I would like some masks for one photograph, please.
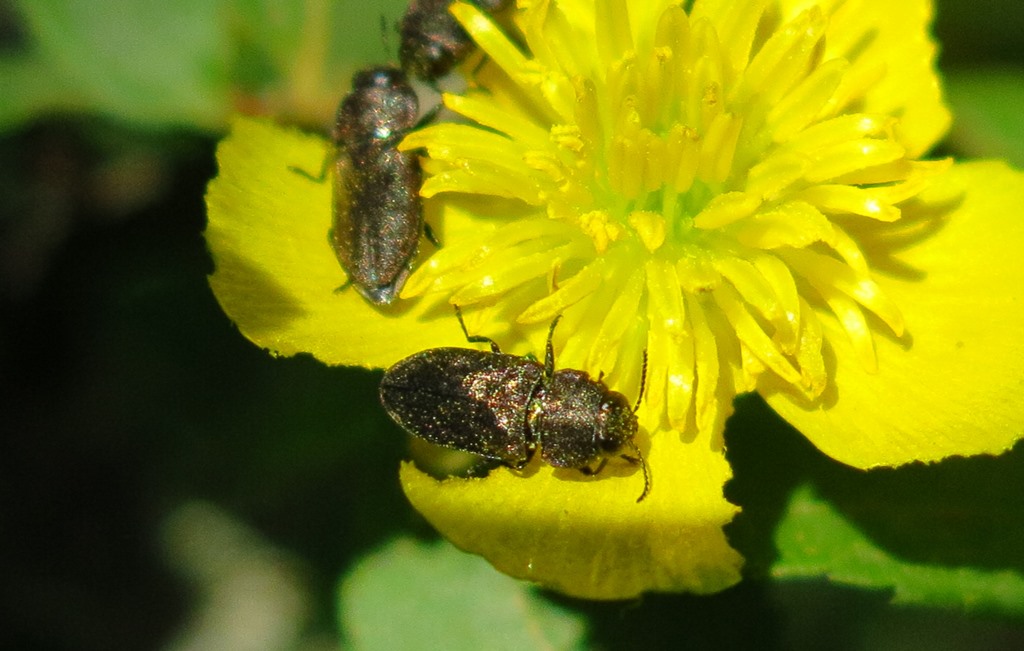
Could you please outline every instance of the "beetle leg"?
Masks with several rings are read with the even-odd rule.
[[[416,122],[412,128],[412,130],[419,129],[433,122],[439,113],[444,107],[443,103],[438,103],[423,114]]]
[[[489,343],[493,353],[498,354],[501,352],[497,343],[492,339],[488,337],[480,335],[471,335],[469,334],[464,322],[461,309],[457,304],[452,307],[454,307],[458,321],[469,343]]]
[[[344,292],[353,284],[351,279],[349,276],[344,283],[334,289],[333,292],[337,294]],[[334,241],[333,235],[334,231],[333,228],[328,230],[327,237],[329,245],[333,247]],[[306,174],[300,170],[293,170],[299,173]]]
[[[598,464],[596,468],[592,468],[588,466],[584,466],[579,469],[581,473],[590,476],[595,475],[601,471],[605,466],[607,462],[607,458],[602,457]]]
[[[434,231],[429,224],[425,223],[423,225],[424,235],[426,239],[438,249],[442,248],[441,244],[436,235]]]
[[[644,489],[640,496],[636,501],[639,503],[649,494],[650,486],[650,480],[647,465],[636,443],[632,440],[628,440],[627,443],[637,455],[636,457],[623,454],[619,456],[629,462],[635,465],[639,464],[643,473],[644,481]],[[646,352],[645,359],[646,361]]]
[[[521,459],[513,463],[507,462],[502,462],[508,467],[519,472],[528,465],[532,459],[536,450],[535,445],[531,444],[526,447],[526,455]]]
[[[323,183],[326,179],[328,170],[338,157],[338,148],[332,145],[328,148],[322,161],[319,173],[315,176],[311,173],[303,169],[296,166],[289,165],[286,169],[314,183]]]

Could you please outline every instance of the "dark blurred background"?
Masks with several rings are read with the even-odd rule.
[[[362,12],[361,46],[323,77],[336,85],[303,105],[291,90],[270,84],[282,59],[245,39],[225,68],[236,82],[204,114],[181,121],[125,110],[74,87],[68,103],[47,100],[7,114],[0,140],[0,614],[0,649],[335,648],[340,635],[334,610],[336,582],[360,556],[401,532],[432,535],[401,495],[396,470],[408,444],[375,405],[378,373],[324,366],[306,356],[276,360],[244,339],[218,307],[206,281],[213,267],[203,241],[205,184],[215,175],[214,150],[228,113],[235,109],[286,115],[312,128],[327,121],[353,67],[386,56],[378,26],[381,14],[394,21],[402,2],[338,4],[344,16]],[[554,596],[543,598],[584,618],[589,646],[611,648],[680,646],[790,648],[920,648],[1011,648],[1024,643],[1021,625],[1010,620],[888,605],[888,595],[817,583],[773,583],[756,577],[716,597],[656,596],[634,604],[588,604]],[[962,97],[972,93],[958,72],[1000,69],[1024,85],[1024,4],[1011,0],[940,1],[935,31],[943,45],[941,64]],[[778,471],[841,473],[755,400],[745,400],[728,436],[737,476],[732,496],[758,492],[742,483],[746,467],[753,482],[763,455],[785,460]],[[945,150],[964,154],[1021,157],[1020,140],[1011,145],[984,119],[958,128]],[[37,46],[22,3],[0,1],[0,55],[8,62]],[[224,576],[239,577],[267,611],[232,614],[228,605],[216,610]],[[195,635],[218,612],[229,622],[269,628],[259,640]],[[1019,121],[1020,103],[1007,100],[993,108]],[[244,74],[230,65],[241,58],[264,67]],[[754,543],[745,550],[756,574],[760,557]],[[982,111],[966,98],[963,111]],[[0,104],[14,99],[0,89]],[[199,5],[182,2],[183,13]]]

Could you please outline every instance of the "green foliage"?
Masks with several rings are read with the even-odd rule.
[[[984,68],[969,70],[956,70],[947,74],[946,83],[948,99],[956,118],[951,135],[951,141],[958,151],[973,157],[1004,158],[1018,167],[1024,167],[1024,122],[1021,118],[1021,108],[1024,104],[1024,69]]]
[[[735,474],[726,494],[745,509],[728,529],[730,539],[747,559],[746,574],[750,578],[793,587],[811,582],[875,595],[881,601],[954,612],[1019,617],[1024,615],[1024,560],[1019,543],[1024,537],[1024,445],[998,457],[951,458],[936,464],[913,464],[899,468],[862,471],[839,464],[821,454],[759,399],[748,395],[737,402],[737,412],[728,424],[729,456]]]
[[[979,621],[957,615],[995,612],[1018,626],[1024,618],[1024,448],[997,459],[952,459],[940,464],[865,473],[826,460],[754,398],[743,399],[726,435],[734,475],[727,496],[745,509],[727,533],[747,559],[745,584],[711,597],[653,595],[635,604],[574,604],[571,610],[444,543],[418,543],[403,537],[363,557],[360,551],[408,529],[412,514],[394,478],[405,442],[376,405],[376,376],[362,371],[326,368],[310,359],[273,360],[241,338],[209,295],[200,198],[212,169],[212,141],[177,140],[162,157],[177,176],[155,206],[121,221],[79,204],[54,217],[51,211],[77,197],[103,194],[84,188],[71,195],[26,154],[53,149],[54,134],[13,134],[0,154],[6,188],[43,197],[42,211],[18,210],[19,218],[49,218],[34,230],[48,238],[53,222],[70,229],[21,302],[5,299],[0,331],[9,402],[1,428],[13,434],[3,477],[12,497],[3,509],[5,558],[0,567],[18,595],[18,649],[43,639],[47,648],[153,647],[182,619],[181,591],[147,547],[157,515],[199,495],[252,524],[275,545],[300,557],[312,576],[312,599],[327,610],[335,575],[351,565],[338,590],[341,630],[353,648],[575,648],[590,642],[608,648],[638,648],[648,639],[701,649],[727,638],[736,647],[793,648],[793,636],[818,625],[800,607],[771,601],[780,590],[807,588],[815,604],[859,628],[886,616],[902,624],[916,609],[961,632]],[[398,40],[391,26],[408,0],[178,0],[14,0],[14,10],[25,23],[25,43],[0,51],[0,131],[7,132],[51,113],[82,113],[114,118],[115,127],[219,131],[236,108],[325,123],[357,66],[392,59]],[[1005,38],[1020,42],[1020,2],[950,2],[938,10],[949,101],[957,117],[950,143],[957,155],[1006,158],[1024,167],[1024,71],[985,63],[997,55],[1006,60]],[[97,177],[85,161],[68,176],[79,183]],[[319,611],[316,633],[333,636],[331,615]],[[991,47],[996,54],[965,50],[965,43]],[[51,594],[60,585],[65,599],[32,598]],[[917,608],[886,608],[887,600]]]
[[[446,542],[421,543],[409,538],[399,538],[361,559],[339,587],[339,610],[342,629],[352,648],[358,651],[391,650],[445,649],[449,651],[487,649],[580,649],[585,625],[581,618],[541,597],[533,587],[498,573],[484,559],[463,553]]]
[[[19,48],[0,57],[0,78],[4,78],[4,101],[0,103],[0,130],[8,129],[43,114],[84,112],[106,116],[141,128],[182,127],[207,131],[223,131],[228,116],[235,111],[289,115],[308,121],[327,119],[356,66],[392,59],[384,42],[398,43],[393,26],[404,4],[403,0],[384,0],[370,3],[359,0],[288,2],[261,0],[181,0],[177,2],[101,0],[19,0],[14,10],[24,23],[26,38]]]
[[[775,532],[775,541],[781,557],[772,567],[772,577],[779,579],[825,579],[832,583],[869,589],[891,591],[892,603],[1024,616],[1024,579],[1019,570],[1000,570],[922,562],[900,557],[863,533],[832,504],[821,498],[809,485],[795,490],[786,513]]]
[[[9,126],[43,112],[90,111],[142,125],[189,125],[207,129],[222,121],[227,108],[227,70],[221,52],[220,3],[203,0],[187,0],[171,3],[153,1],[124,3],[111,0],[92,2],[67,0],[50,2],[20,1],[18,10],[28,26],[28,52],[2,60],[3,71],[13,82],[5,91],[6,101],[0,105],[0,125]]]

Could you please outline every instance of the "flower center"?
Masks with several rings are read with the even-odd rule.
[[[502,299],[521,324],[544,324],[564,312],[560,335],[571,332],[560,354],[561,364],[604,373],[615,386],[635,386],[643,350],[651,358],[646,406],[678,429],[708,427],[718,416],[719,394],[753,390],[762,372],[773,373],[812,400],[828,383],[821,318],[834,320],[847,333],[866,368],[875,368],[873,331],[880,326],[902,337],[903,317],[874,280],[858,237],[901,216],[898,204],[914,196],[943,164],[912,161],[898,138],[898,121],[892,116],[862,110],[864,86],[872,73],[856,62],[855,52],[829,49],[827,17],[815,6],[786,21],[766,10],[754,11],[742,2],[713,16],[692,16],[675,4],[614,0],[588,10],[581,3],[523,2],[516,21],[533,57],[527,57],[485,15],[465,4],[452,9],[489,57],[475,80],[487,91],[445,97],[446,106],[481,125],[439,124],[409,136],[402,148],[426,148],[430,158],[423,196],[455,192],[511,198],[529,207],[524,216],[438,251],[410,278],[404,296],[443,291],[456,304],[490,306]]]

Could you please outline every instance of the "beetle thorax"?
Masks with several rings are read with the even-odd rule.
[[[542,458],[550,465],[561,467],[583,468],[618,450],[636,431],[636,419],[624,397],[607,389],[604,384],[591,379],[585,372],[567,369],[556,372],[540,386],[530,402],[528,424],[531,435],[540,446]]]
[[[599,408],[598,426],[598,443],[603,451],[610,454],[616,452],[635,436],[638,429],[638,420],[626,397],[620,393],[609,390]]]

